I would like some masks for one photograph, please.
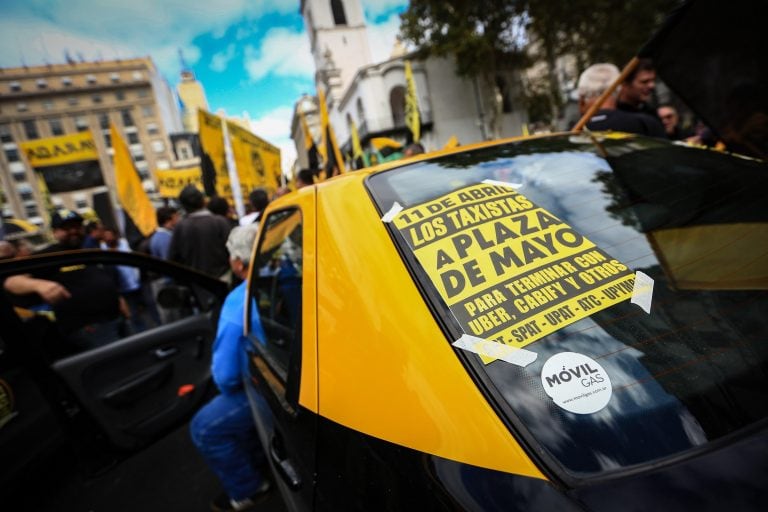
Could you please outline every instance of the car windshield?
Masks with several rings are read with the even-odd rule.
[[[487,396],[526,439],[539,443],[548,459],[574,478],[595,476],[679,455],[740,431],[764,419],[768,413],[768,344],[766,322],[768,307],[768,213],[764,196],[768,180],[768,165],[745,158],[643,138],[565,135],[510,143],[449,155],[373,174],[366,183],[401,253],[453,345],[460,348]]]

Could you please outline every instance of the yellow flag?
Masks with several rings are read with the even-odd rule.
[[[143,187],[138,173],[135,168],[127,146],[114,125],[111,125],[111,138],[114,151],[114,168],[118,200],[125,211],[131,218],[143,236],[149,236],[157,227],[155,211]]]
[[[418,106],[418,102],[415,83],[411,67],[410,61],[405,61],[405,76],[407,88],[405,103],[405,119],[406,125],[412,133],[414,143],[419,142],[420,138],[420,118]]]
[[[199,126],[199,135],[202,154],[201,163],[202,175],[205,193],[210,196],[217,195],[225,198],[234,203],[231,187],[231,182],[227,165],[226,158],[222,121],[219,117],[199,108],[198,112]]]
[[[353,162],[356,162],[358,158],[362,160],[364,167],[368,167],[370,165],[368,161],[367,155],[363,151],[360,140],[359,135],[355,122],[351,120],[350,128],[352,144],[352,151],[353,149],[352,158]]]
[[[264,187],[271,196],[281,185],[281,157],[280,150],[249,131],[227,120],[227,127],[241,191],[243,197],[247,197],[252,190],[258,187]]]
[[[321,121],[321,125],[323,136],[324,148],[326,157],[324,166],[326,179],[336,174],[344,173],[346,170],[344,166],[344,161],[336,141],[335,135],[330,122],[325,100],[325,96],[322,90],[318,88],[318,97],[320,105]]]

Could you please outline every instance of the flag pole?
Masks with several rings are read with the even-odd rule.
[[[618,87],[622,83],[623,83],[627,76],[635,70],[639,62],[639,58],[635,56],[629,61],[615,81],[589,108],[583,115],[572,129],[573,132],[580,132],[588,122],[600,108],[605,101]]]

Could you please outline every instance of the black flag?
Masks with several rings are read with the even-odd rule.
[[[765,25],[768,18],[768,2],[751,0],[733,0],[726,2],[715,0],[691,0],[673,12],[659,32],[640,50],[639,57],[651,58],[661,79],[723,140],[730,151],[768,160],[768,70],[766,52],[768,48],[768,30]]]

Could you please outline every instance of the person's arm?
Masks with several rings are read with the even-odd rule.
[[[4,288],[9,292],[18,295],[24,295],[32,293],[37,293],[47,304],[55,304],[72,296],[65,287],[59,283],[54,281],[36,278],[29,275],[16,275],[7,278],[4,284]]]

